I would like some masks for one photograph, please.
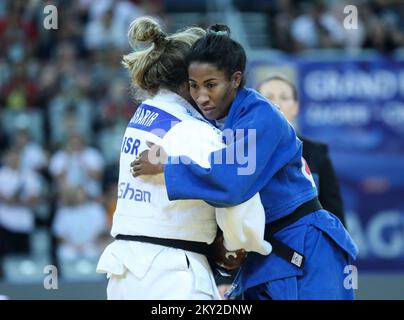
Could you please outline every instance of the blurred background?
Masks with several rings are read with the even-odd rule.
[[[94,273],[99,254],[111,240],[109,231],[115,206],[119,156],[122,136],[138,102],[134,98],[137,89],[131,88],[129,76],[120,63],[121,57],[130,50],[126,37],[128,26],[133,19],[146,14],[156,17],[169,33],[190,25],[206,27],[215,23],[225,23],[231,28],[233,37],[245,46],[248,58],[247,78],[249,87],[256,87],[263,79],[275,74],[283,74],[297,84],[301,110],[295,127],[306,136],[327,143],[341,188],[348,227],[359,247],[360,254],[355,266],[359,274],[357,299],[404,299],[404,2],[400,0],[353,0],[348,2],[332,0],[297,1],[287,0],[62,0],[58,1],[22,0],[1,0],[0,5],[0,299],[105,299],[105,276]],[[57,8],[56,28],[49,11],[43,10],[49,4]]]

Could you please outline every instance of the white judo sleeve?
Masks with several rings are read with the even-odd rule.
[[[216,218],[218,225],[223,232],[224,241],[223,244],[227,250],[232,251],[243,249],[249,252],[256,252],[266,256],[272,252],[272,246],[268,241],[264,240],[265,224],[265,213],[258,193],[255,195],[247,201],[235,207],[223,208],[216,208]]]

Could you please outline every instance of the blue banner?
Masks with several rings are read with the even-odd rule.
[[[404,271],[404,62],[382,59],[368,61],[316,62],[305,61],[298,64],[298,85],[300,96],[300,110],[299,126],[302,134],[329,144],[330,152],[341,186],[349,228],[360,249],[359,259],[356,264],[360,270],[377,271]]]
[[[303,62],[299,64],[299,75],[298,86],[300,90],[300,103],[301,107],[300,120],[300,129],[311,136],[332,144],[334,152],[345,152],[353,154],[379,154],[383,153],[403,155],[404,145],[404,62],[381,59],[373,61],[321,62]]]
[[[256,88],[263,79],[276,74],[281,74],[296,83],[299,94],[300,110],[297,129],[304,135],[328,144],[332,160],[341,186],[348,227],[360,250],[359,259],[355,264],[360,271],[385,272],[404,271],[404,61],[397,61],[381,57],[352,60],[297,59],[292,57],[284,57],[280,59],[263,59],[250,61],[247,74],[249,86]]]

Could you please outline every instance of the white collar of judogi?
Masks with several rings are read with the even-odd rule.
[[[209,123],[188,101],[176,93],[172,91],[165,89],[160,89],[156,95],[154,96],[152,100],[156,102],[160,100],[166,102],[164,103],[168,103],[178,105],[185,109],[187,113],[191,115],[193,117],[199,120]]]

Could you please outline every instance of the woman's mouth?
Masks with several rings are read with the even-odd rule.
[[[211,111],[215,109],[215,107],[207,106],[205,107],[200,107],[202,111],[203,112],[207,112]]]

